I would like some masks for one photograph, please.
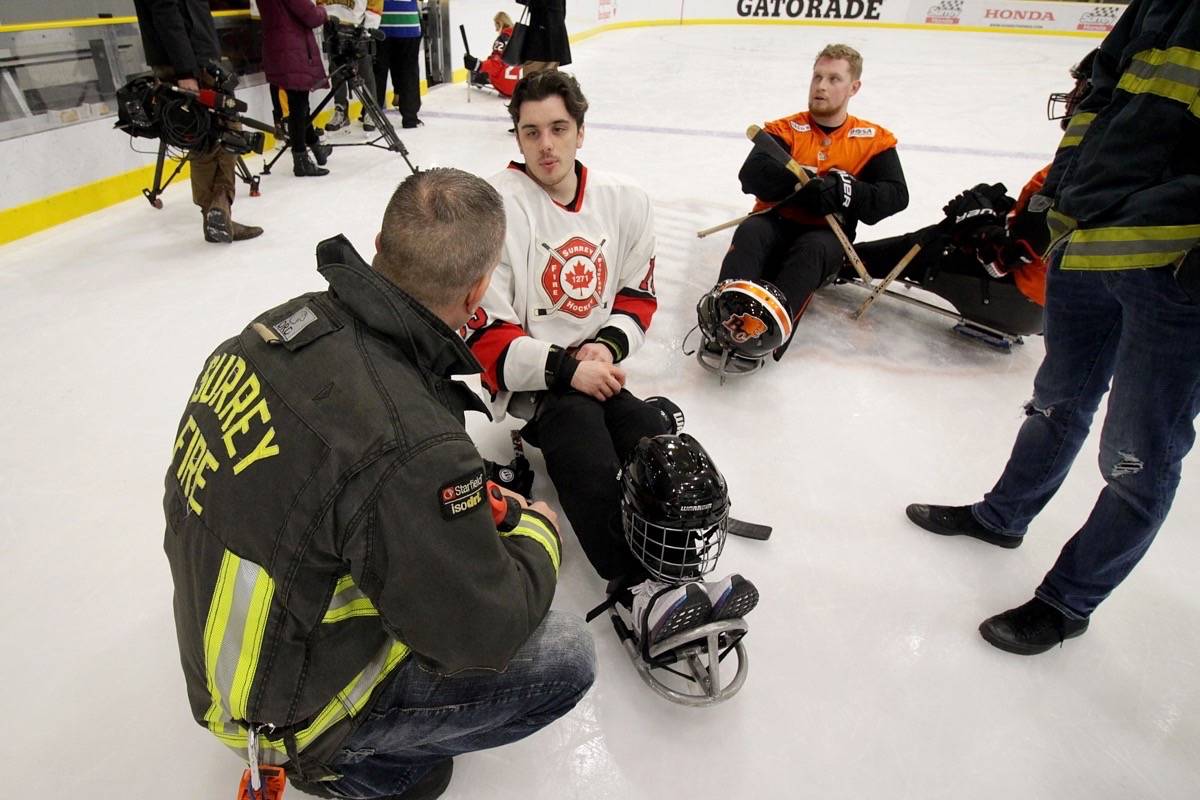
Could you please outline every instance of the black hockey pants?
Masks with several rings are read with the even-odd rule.
[[[800,224],[770,212],[744,220],[737,228],[731,246],[722,263],[720,279],[742,278],[753,281],[766,280],[783,291],[792,320],[797,319],[809,296],[839,273],[844,255],[837,238],[829,228]]]

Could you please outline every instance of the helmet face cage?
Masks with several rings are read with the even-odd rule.
[[[728,511],[724,511],[716,521],[703,527],[686,528],[668,527],[651,522],[627,505],[622,512],[626,540],[634,556],[654,578],[667,583],[678,584],[698,579],[714,570],[723,548],[727,533]]]
[[[725,480],[701,445],[692,436],[665,434],[641,439],[621,471],[622,527],[631,553],[655,579],[669,583],[681,583],[697,579],[715,569],[726,538],[729,502]]]
[[[1051,93],[1048,98],[1047,107],[1047,119],[1052,120],[1063,120],[1062,127],[1065,129],[1079,104],[1090,91],[1092,87],[1091,80],[1092,66],[1099,48],[1088,53],[1078,64],[1070,69],[1070,76],[1075,80],[1075,84],[1071,91]]]

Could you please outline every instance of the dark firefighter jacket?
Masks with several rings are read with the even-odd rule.
[[[1044,192],[1055,199],[1049,218],[1053,247],[1066,243],[1061,266],[1065,269],[1122,269],[1158,267],[1176,263],[1200,241],[1200,85],[1200,3],[1171,0],[1133,0],[1099,49],[1092,76],[1093,88],[1073,116],[1061,142]]]
[[[464,410],[484,410],[476,396],[449,375],[479,372],[479,366],[455,332],[363,262],[344,237],[320,243],[316,259],[330,289],[299,297],[265,313],[212,354],[196,383],[178,429],[165,495],[165,547],[173,577],[177,636],[193,715],[245,758],[249,725],[260,731],[260,760],[312,777],[332,774],[325,766],[378,686],[411,654],[444,674],[470,668],[500,669],[546,615],[554,593],[560,555],[559,535],[542,516],[527,511],[512,532],[497,533],[485,494],[482,460],[462,427]]]

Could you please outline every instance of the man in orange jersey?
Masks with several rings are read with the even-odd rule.
[[[1007,195],[1003,184],[979,184],[960,193],[944,207],[945,220],[907,234],[855,245],[868,272],[877,279],[886,276],[915,243],[923,247],[898,277],[947,299],[965,319],[1016,335],[1041,333],[1047,268],[1041,256],[1051,241],[1045,215],[1050,204],[1041,192],[1051,165],[1047,165],[1032,176],[1015,200]],[[1078,105],[1091,89],[1091,71],[1098,50],[1092,50],[1068,71],[1075,83],[1071,91],[1050,94],[1046,115],[1066,131]],[[854,278],[848,266],[843,268],[843,277]]]
[[[768,153],[756,147],[738,172],[743,191],[756,196],[755,214],[738,226],[720,271],[720,280],[741,279],[770,284],[781,292],[792,321],[799,319],[813,292],[835,277],[843,264],[843,250],[824,217],[833,213],[851,239],[858,221],[873,224],[907,207],[908,193],[893,134],[879,125],[849,115],[848,103],[861,87],[862,56],[848,45],[830,44],[819,53],[813,67],[808,110],[768,123],[764,128],[814,177],[800,190],[793,175]],[[777,361],[786,347],[786,342],[773,350]]]

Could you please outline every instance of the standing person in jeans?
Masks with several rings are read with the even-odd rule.
[[[505,216],[499,195],[481,178],[454,169],[432,169],[409,176],[391,196],[369,265],[341,235],[317,244],[317,264],[329,290],[302,295],[262,314],[214,351],[189,395],[165,483],[166,548],[175,588],[173,611],[193,717],[241,757],[284,767],[296,788],[319,797],[432,799],[450,782],[453,756],[518,741],[574,708],[593,682],[594,651],[582,618],[550,611],[562,553],[556,518],[549,506],[485,484],[483,461],[463,427],[464,412],[484,410],[476,394],[450,376],[477,373],[480,367],[454,330],[473,314],[490,282],[504,240]]]
[[[1009,461],[993,490],[972,506],[909,505],[909,519],[936,534],[970,536],[1005,548],[1019,547],[1030,523],[1060,487],[1086,437],[1103,395],[1112,386],[1100,442],[1100,470],[1106,484],[1085,523],[1067,543],[1029,602],[982,622],[982,637],[1000,649],[1032,656],[1086,632],[1092,611],[1134,570],[1165,520],[1181,478],[1181,462],[1193,445],[1200,400],[1200,167],[1193,144],[1200,139],[1200,106],[1196,102],[1200,57],[1200,4],[1134,0],[1099,49],[1091,77],[1093,86],[1069,124],[1039,200],[1048,203],[1053,258],[1047,279],[1046,354]]]
[[[321,55],[313,30],[323,25],[329,16],[323,6],[337,3],[352,4],[353,0],[316,0],[317,4],[310,0],[257,0],[263,28],[263,66],[268,82],[285,90],[288,103],[288,138],[293,157],[294,176],[326,176],[329,171],[324,168],[332,148],[321,143],[309,119],[310,113],[309,92],[329,86]],[[309,149],[317,161],[315,165],[309,157]]]
[[[207,0],[135,0],[134,4],[147,63],[159,80],[172,82],[185,91],[198,92],[202,84],[211,88],[212,80],[204,67],[221,59],[220,44]],[[252,239],[262,234],[262,227],[239,224],[231,219],[231,208],[235,194],[235,174],[236,156],[216,145],[205,151],[191,153],[191,185],[194,203],[201,209],[203,235],[207,242],[222,243]]]
[[[517,0],[530,9],[529,26],[524,44],[522,74],[528,76],[536,72],[556,69],[572,62],[568,35],[565,24],[565,0]]]
[[[360,26],[367,30],[374,30],[379,28],[384,0],[352,0],[351,6],[335,5],[326,6],[329,17],[339,25],[354,27]],[[348,81],[342,81],[335,84],[335,112],[325,125],[325,131],[333,132],[349,125],[348,115],[350,94]],[[370,54],[364,54],[358,61],[357,70],[363,81],[365,90],[374,97],[375,93],[374,61]],[[364,114],[360,112],[359,120],[366,132],[374,131],[374,126]],[[331,59],[330,68],[331,74],[346,64],[340,59]]]
[[[418,0],[384,0],[380,29],[385,35],[384,41],[380,42],[376,56],[375,74],[376,94],[380,108],[387,109],[387,80],[390,73],[395,94],[395,106],[401,114],[402,127],[410,129],[424,124],[417,116],[421,106],[419,68],[420,45],[422,35]]]

